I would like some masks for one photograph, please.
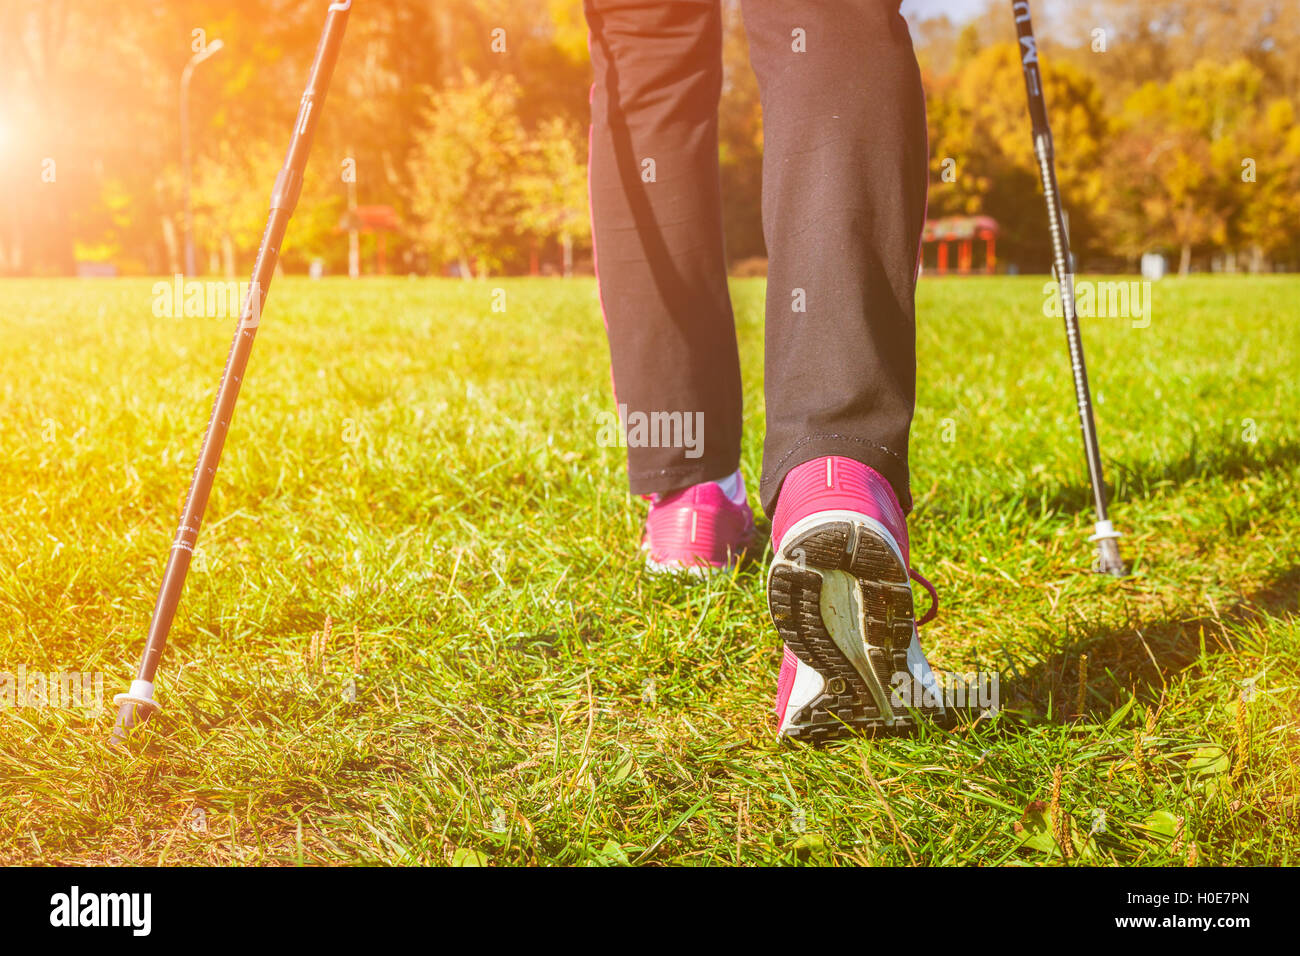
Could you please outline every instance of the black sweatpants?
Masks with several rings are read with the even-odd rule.
[[[784,474],[800,463],[826,455],[853,457],[885,475],[909,511],[908,439],[915,394],[914,292],[928,178],[924,96],[908,30],[895,0],[743,0],[743,16],[761,96],[764,123],[763,220],[769,263],[766,310],[765,387],[767,430],[760,498],[771,515]],[[593,68],[590,180],[596,263],[620,411],[628,423],[681,412],[703,429],[690,446],[628,431],[628,470],[632,493],[662,492],[729,475],[738,467],[742,408],[739,362],[725,267],[718,159],[717,109],[722,83],[720,0],[585,0]]]

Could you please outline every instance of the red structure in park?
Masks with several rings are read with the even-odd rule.
[[[957,243],[956,273],[965,275],[974,273],[974,244],[978,239],[984,242],[984,260],[981,272],[989,275],[995,271],[996,261],[995,245],[999,227],[995,220],[986,216],[948,217],[926,221],[922,238],[923,248],[934,243],[937,247],[936,272],[942,276],[950,272],[949,243]],[[930,257],[923,255],[923,262]]]
[[[386,235],[399,229],[399,223],[395,208],[387,205],[362,205],[345,212],[339,224],[340,231],[376,234],[376,252],[375,275],[386,275]]]

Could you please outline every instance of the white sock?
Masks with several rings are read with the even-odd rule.
[[[728,477],[714,482],[733,503],[740,503],[746,500],[746,493],[742,475],[739,469]]]

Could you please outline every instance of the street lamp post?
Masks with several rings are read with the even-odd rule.
[[[196,271],[191,193],[192,181],[192,164],[189,123],[189,91],[193,72],[198,65],[224,48],[222,40],[216,39],[191,58],[183,69],[180,85],[180,114],[184,215],[184,267],[187,276],[194,276]]]

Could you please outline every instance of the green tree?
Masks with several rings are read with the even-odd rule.
[[[519,85],[511,76],[498,74],[481,80],[467,70],[459,84],[437,92],[430,92],[410,163],[412,173],[411,208],[420,221],[419,236],[434,261],[457,260],[463,277],[469,276],[471,259],[477,262],[480,277],[499,266],[510,251],[523,208],[517,177],[523,172],[526,152],[524,130],[518,114]]]
[[[559,240],[563,251],[564,276],[572,276],[574,243],[591,239],[586,165],[575,143],[575,137],[568,123],[557,117],[542,123],[523,151],[522,174],[519,178],[520,229],[540,241]]]

